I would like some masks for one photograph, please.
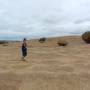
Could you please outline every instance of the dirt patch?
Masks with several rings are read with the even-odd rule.
[[[22,81],[21,80],[19,76],[18,78],[18,75],[11,73],[3,73],[1,74],[0,75],[0,90],[18,90],[20,85]]]

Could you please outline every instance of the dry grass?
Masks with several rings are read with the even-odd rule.
[[[65,47],[59,47],[57,44],[57,42],[59,38],[53,38],[49,39],[44,43],[39,43],[38,40],[32,41],[28,41],[28,55],[26,60],[28,60],[25,62],[21,61],[21,57],[20,50],[21,43],[19,42],[8,43],[10,44],[7,47],[1,46],[0,47],[0,90],[90,90],[90,49],[90,45],[85,44],[80,37],[63,37],[67,42],[68,40],[69,45]]]

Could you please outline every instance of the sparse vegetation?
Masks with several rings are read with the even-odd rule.
[[[59,46],[67,46],[68,42],[64,40],[60,39],[59,39],[57,43]]]
[[[85,42],[90,44],[90,31],[85,32],[82,36],[82,38]]]

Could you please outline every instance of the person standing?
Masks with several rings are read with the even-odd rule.
[[[27,42],[26,38],[23,39],[22,48],[22,60],[25,61],[25,57],[27,56],[27,45],[26,40]]]

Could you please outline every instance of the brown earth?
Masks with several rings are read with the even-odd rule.
[[[67,46],[63,47],[64,46],[59,47],[57,43],[58,39],[60,39],[61,37],[56,38],[52,38],[48,39],[47,40],[45,43],[41,43],[37,41],[39,40],[32,40],[28,41],[28,55],[25,62],[23,61],[21,61],[21,42],[11,42],[7,45],[0,45],[0,90],[90,90],[90,44],[86,44],[82,41],[81,37],[77,36],[70,36],[66,37],[63,37],[61,38],[65,40],[69,43]]]

